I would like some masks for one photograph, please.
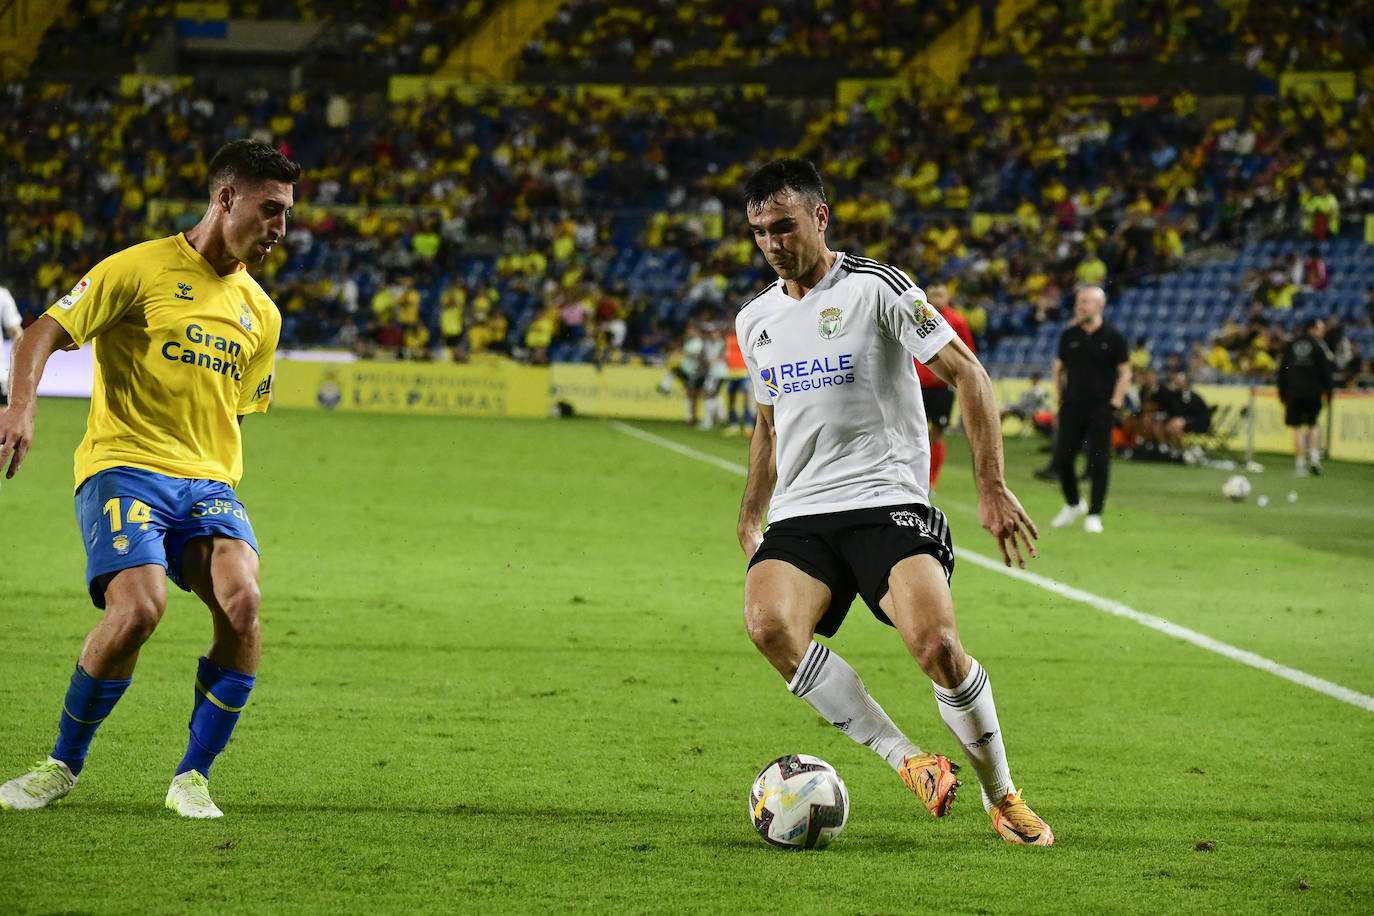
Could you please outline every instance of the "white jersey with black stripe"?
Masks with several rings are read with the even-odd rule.
[[[912,357],[928,363],[956,334],[904,272],[885,264],[837,251],[835,263],[818,284],[799,301],[786,295],[780,280],[747,302],[736,318],[736,333],[760,403],[773,407],[776,438],[777,481],[769,507],[769,520],[916,502],[928,504],[929,448],[924,408]]]

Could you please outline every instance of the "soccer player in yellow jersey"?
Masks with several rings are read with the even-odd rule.
[[[210,202],[202,221],[184,234],[136,245],[102,261],[27,331],[14,355],[11,402],[0,414],[0,466],[13,478],[33,441],[36,388],[50,354],[94,340],[96,374],[87,431],[75,455],[76,515],[88,556],[86,579],[91,599],[105,613],[84,643],[63,704],[55,748],[34,770],[0,786],[0,808],[36,810],[64,796],[74,787],[95,731],[128,687],[141,647],[153,633],[167,605],[166,577],[199,597],[211,611],[214,635],[196,673],[188,748],[168,791],[165,806],[188,818],[218,818],[222,813],[207,792],[210,766],[227,741],[252,688],[259,660],[259,557],[248,515],[233,490],[242,475],[240,424],[244,415],[267,410],[281,319],[277,307],[247,272],[283,240],[300,168],[266,143],[239,139],[220,149],[208,166]]]

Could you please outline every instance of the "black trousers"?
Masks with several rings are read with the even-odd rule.
[[[1061,406],[1053,466],[1058,473],[1066,505],[1075,505],[1081,500],[1075,469],[1075,458],[1080,448],[1086,444],[1091,485],[1089,514],[1101,514],[1108,488],[1111,447],[1111,435],[1114,423],[1114,413],[1110,405],[1093,405],[1070,402]]]

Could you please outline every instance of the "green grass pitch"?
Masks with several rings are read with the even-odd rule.
[[[965,561],[953,583],[963,642],[991,672],[1016,782],[1057,833],[1053,849],[1012,847],[996,837],[971,785],[946,820],[932,820],[879,758],[849,741],[793,697],[749,643],[739,619],[744,565],[733,531],[743,479],[727,470],[634,438],[601,421],[486,421],[277,411],[245,421],[247,475],[240,489],[263,547],[263,662],[255,694],[211,780],[222,821],[182,822],[161,805],[184,744],[195,662],[209,640],[209,618],[193,598],[175,590],[164,622],[144,651],[132,688],[98,735],[76,791],[48,812],[0,813],[0,910],[22,913],[549,913],[1369,912],[1374,909],[1374,842],[1369,839],[1374,713]],[[1373,693],[1374,471],[1334,464],[1324,478],[1295,480],[1285,458],[1251,479],[1269,507],[1223,500],[1221,471],[1116,463],[1104,536],[1049,529],[1058,489],[1030,477],[1043,460],[1031,439],[1008,441],[1008,480],[1043,527],[1036,572],[1368,695]],[[38,412],[39,439],[19,477],[0,486],[0,654],[0,779],[18,774],[50,748],[62,695],[82,638],[98,617],[83,596],[83,554],[71,515],[70,456],[84,426],[85,402],[44,400]],[[793,854],[764,845],[745,815],[749,783],[762,764],[787,752],[812,752],[838,767],[852,795],[844,836],[824,852]],[[927,683],[892,632],[858,608],[831,644],[857,668],[878,700],[920,744],[953,754]],[[939,494],[960,547],[992,556],[996,545],[977,525],[966,450],[955,441]],[[638,426],[737,465],[746,460],[746,443],[658,423]]]

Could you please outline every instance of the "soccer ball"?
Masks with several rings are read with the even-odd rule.
[[[847,820],[849,801],[847,788],[836,770],[821,759],[804,754],[782,756],[768,764],[755,779],[750,793],[749,808],[753,825],[763,839],[772,845],[797,849],[819,849],[829,844],[839,835]]]
[[[1227,498],[1233,501],[1240,501],[1245,499],[1251,494],[1251,484],[1247,477],[1237,474],[1228,478],[1223,485],[1222,492]]]

